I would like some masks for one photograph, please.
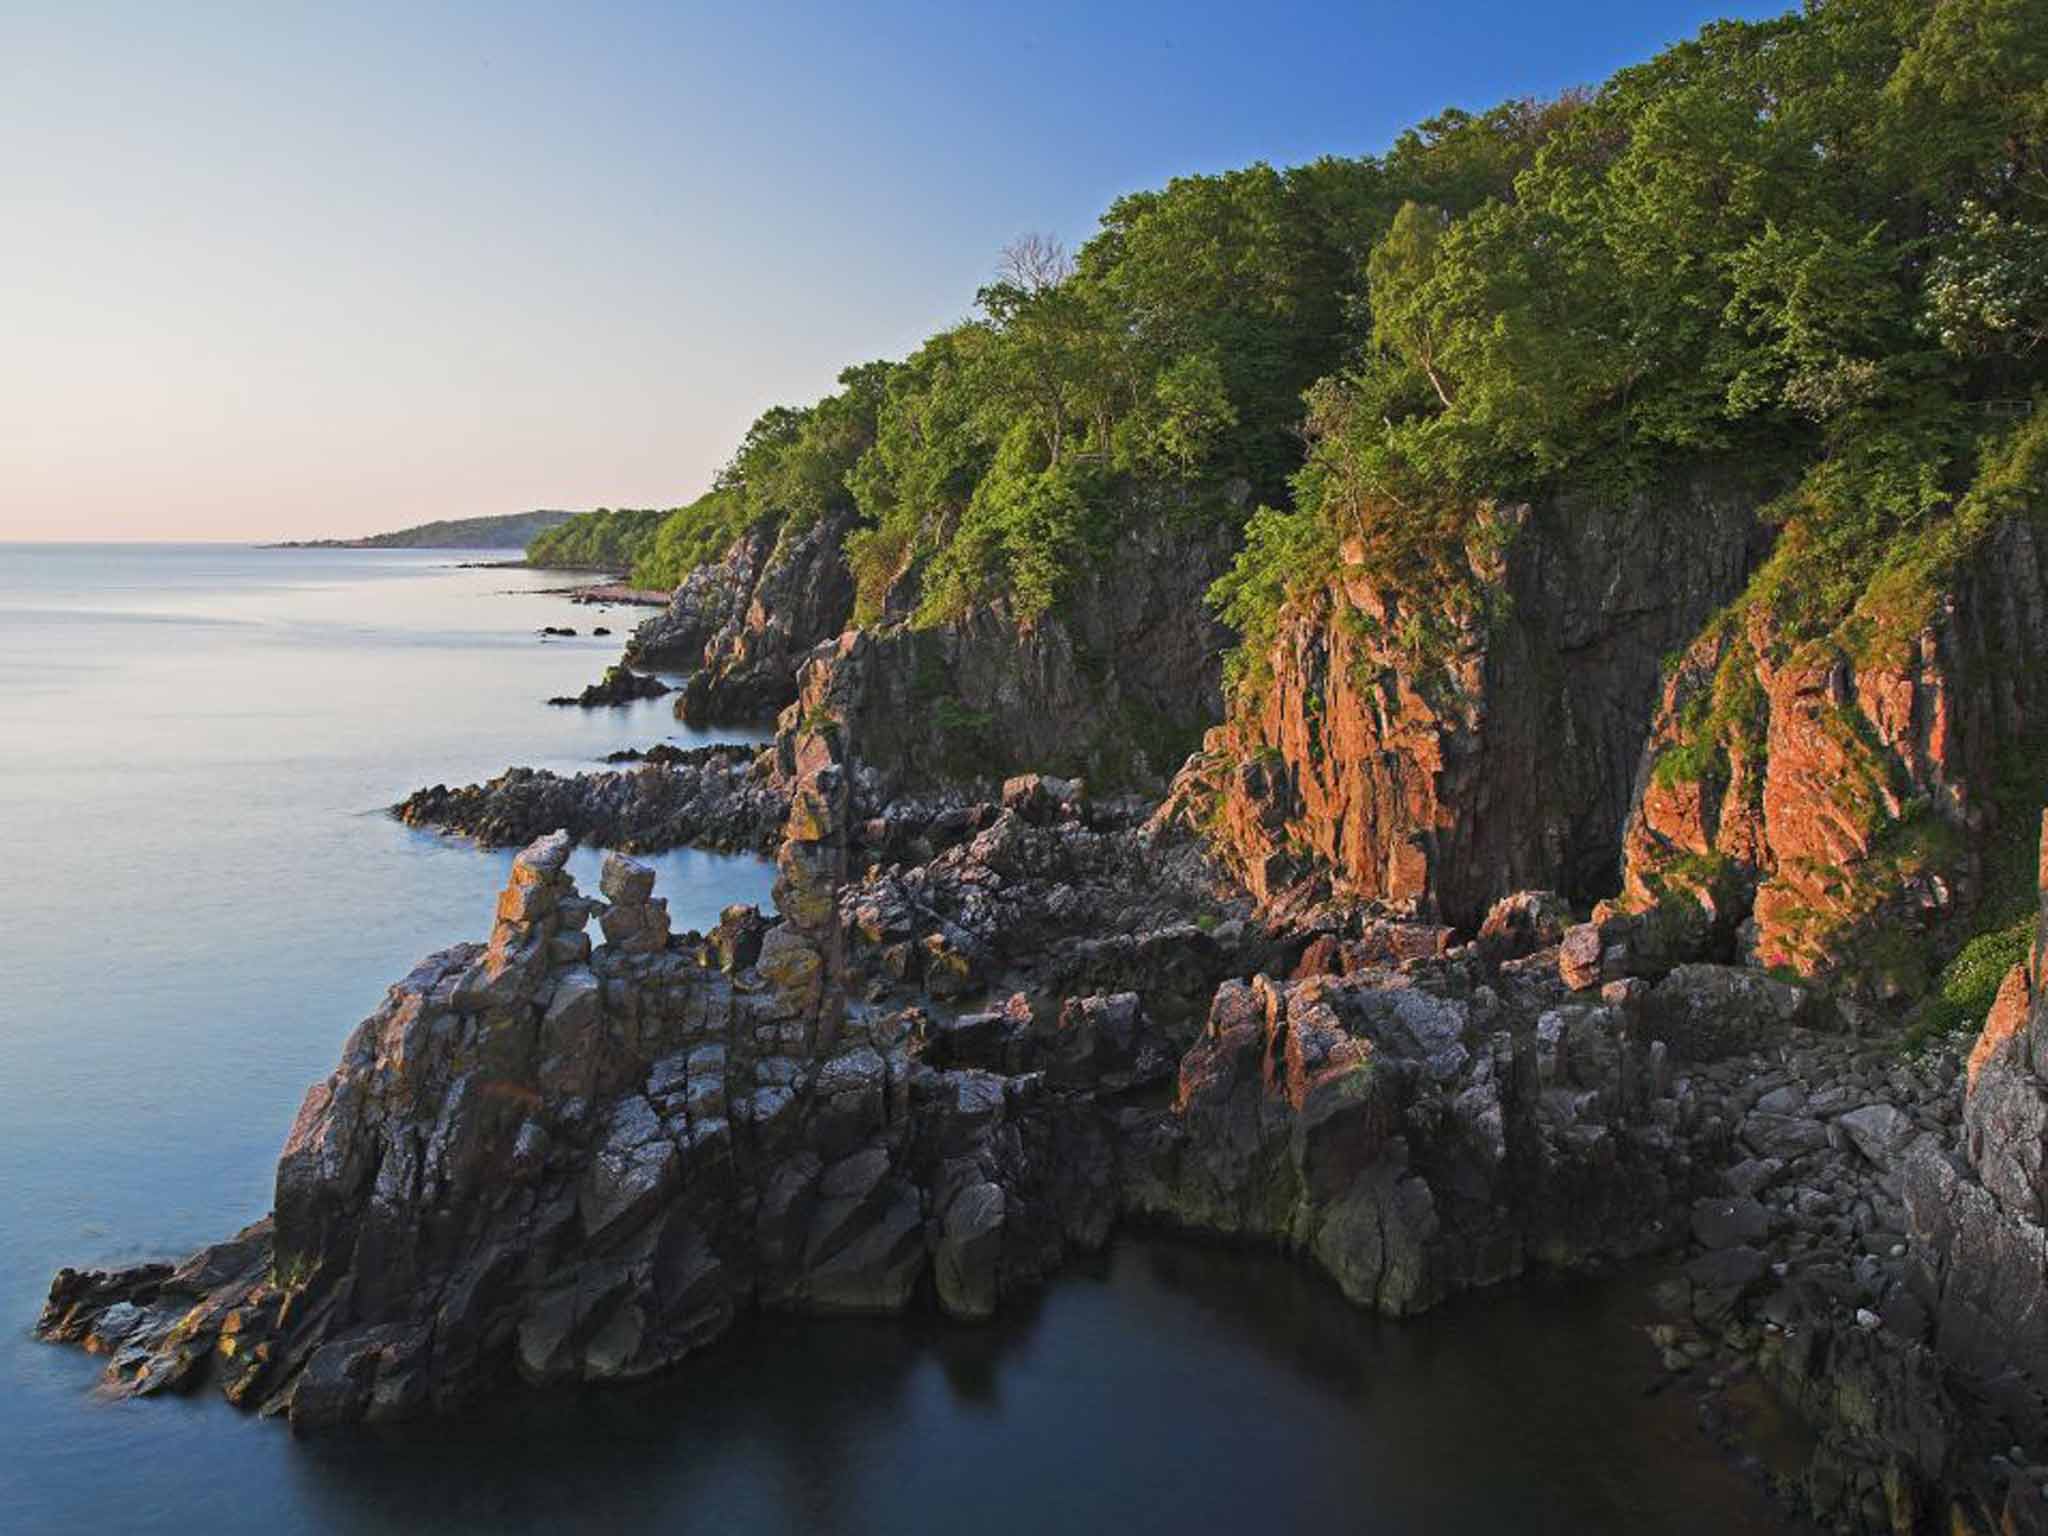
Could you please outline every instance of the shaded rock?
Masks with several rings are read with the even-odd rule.
[[[1805,988],[1745,968],[1699,963],[1678,965],[1658,983],[1648,998],[1647,1019],[1653,1035],[1667,1042],[1677,1055],[1691,1061],[1713,1061],[1738,1052],[1756,1049],[1782,1036],[1791,1026],[1823,1023],[1826,1013]]]
[[[1768,1213],[1753,1199],[1745,1197],[1726,1198],[1710,1197],[1695,1201],[1692,1210],[1691,1224],[1694,1237],[1705,1249],[1716,1250],[1757,1244],[1769,1235],[1770,1223]]]
[[[1538,1080],[1539,1025],[1527,1018],[1487,1035],[1476,1029],[1471,1004],[1396,977],[1226,982],[1217,990],[1205,1031],[1183,1058],[1170,1136],[1136,1176],[1128,1196],[1139,1210],[1208,1230],[1263,1236],[1305,1248],[1355,1301],[1395,1315],[1421,1309],[1460,1289],[1516,1274],[1536,1254],[1555,1264],[1655,1243],[1671,1175],[1657,1137],[1626,1135],[1631,1116],[1649,1114],[1658,1098],[1642,1060],[1621,1048],[1598,1017],[1553,1018],[1556,1037],[1577,1042],[1578,1067],[1553,1064],[1550,1092]],[[1571,1091],[1577,1070],[1588,1091]]]
[[[1822,1122],[1811,1118],[1753,1112],[1743,1118],[1740,1130],[1741,1143],[1758,1157],[1786,1160],[1826,1148],[1828,1144],[1827,1126]]]
[[[985,1317],[994,1312],[998,1297],[998,1278],[1006,1198],[1000,1185],[984,1181],[967,1187],[954,1197],[943,1218],[940,1238],[934,1254],[934,1270],[940,1303],[954,1317]]]
[[[566,777],[542,770],[515,768],[484,784],[451,789],[442,784],[418,791],[392,810],[405,823],[469,835],[487,846],[518,845],[560,827],[582,842],[630,851],[654,852],[686,844],[725,849],[766,849],[778,842],[788,810],[788,790],[758,766],[753,748],[714,745],[650,761],[636,771],[582,774]]]
[[[1839,1117],[1837,1122],[1860,1153],[1872,1163],[1885,1167],[1894,1161],[1918,1132],[1912,1119],[1891,1103],[1868,1104]]]
[[[1477,936],[1481,953],[1494,965],[1524,956],[1562,942],[1573,923],[1571,908],[1564,898],[1550,891],[1523,891],[1501,898],[1489,910]]]
[[[614,706],[667,695],[671,689],[657,678],[638,673],[621,663],[608,669],[599,682],[587,686],[579,695],[553,697],[548,700],[549,705],[588,708]]]
[[[1693,1316],[1704,1323],[1716,1323],[1728,1316],[1742,1297],[1756,1287],[1768,1273],[1769,1265],[1765,1253],[1753,1247],[1739,1245],[1720,1248],[1702,1255],[1687,1264],[1685,1274],[1691,1285]]]

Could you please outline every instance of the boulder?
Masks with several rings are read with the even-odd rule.
[[[1763,1046],[1780,1038],[1794,1025],[1813,1026],[1825,1022],[1825,1010],[1804,987],[1750,969],[1707,963],[1677,965],[1656,984],[1648,999],[1646,1018],[1653,1037],[1664,1040],[1679,1057],[1693,1062],[1708,1062]]]
[[[1550,891],[1522,891],[1508,896],[1493,904],[1480,927],[1477,940],[1482,956],[1496,965],[1560,943],[1574,923],[1570,905],[1562,896]]]
[[[1731,1197],[1708,1197],[1695,1201],[1692,1209],[1691,1224],[1694,1237],[1705,1249],[1716,1250],[1759,1244],[1768,1236],[1771,1224],[1768,1214],[1758,1202],[1746,1196]]]
[[[612,852],[606,854],[601,868],[600,889],[606,900],[619,905],[637,906],[646,904],[651,897],[655,881],[655,873],[652,868],[623,854]]]
[[[1603,964],[1606,945],[1601,925],[1591,922],[1576,925],[1567,930],[1560,943],[1558,958],[1559,977],[1569,989],[1582,991],[1597,988],[1605,979]]]
[[[1872,1163],[1886,1168],[1895,1162],[1918,1131],[1913,1119],[1891,1103],[1868,1104],[1840,1116],[1836,1122],[1859,1152]]]
[[[941,1223],[940,1236],[934,1255],[934,1271],[940,1304],[952,1316],[972,1318],[985,1317],[994,1312],[998,1298],[999,1263],[1007,1202],[1002,1186],[984,1180],[960,1191],[951,1201]]]
[[[796,1019],[815,1013],[822,996],[825,977],[825,960],[813,943],[794,924],[782,923],[768,930],[761,940],[755,967],[768,992],[777,1018]]]

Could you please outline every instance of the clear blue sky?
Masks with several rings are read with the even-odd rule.
[[[845,362],[898,354],[965,313],[1003,243],[1029,229],[1081,243],[1111,198],[1183,173],[1382,150],[1402,127],[1437,110],[1594,83],[1720,14],[1771,15],[1784,5],[1684,0],[1440,0],[1433,4],[775,4],[251,4],[0,0],[0,537],[248,538],[348,533],[527,507],[674,504],[700,491],[748,421],[767,404],[815,399]]]

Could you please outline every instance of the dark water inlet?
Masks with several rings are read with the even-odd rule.
[[[1356,1311],[1324,1280],[1272,1255],[1145,1234],[1067,1272],[1042,1295],[984,1325],[952,1324],[929,1312],[902,1319],[756,1319],[670,1376],[633,1387],[512,1396],[477,1418],[309,1439],[291,1460],[294,1505],[327,1529],[954,1532],[1086,1531],[1459,1533],[1578,1532],[1764,1533],[1785,1530],[1760,1489],[1710,1450],[1686,1393],[1646,1394],[1655,1366],[1632,1317],[1643,1296],[1638,1281],[1536,1279],[1400,1324]]]

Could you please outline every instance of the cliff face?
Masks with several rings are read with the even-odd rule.
[[[1643,501],[1608,511],[1563,502],[1501,511],[1504,551],[1465,556],[1482,599],[1472,610],[1443,610],[1441,593],[1396,594],[1358,567],[1354,550],[1342,575],[1287,615],[1267,661],[1271,682],[1238,700],[1176,786],[1176,813],[1210,830],[1223,854],[1260,898],[1273,901],[1303,881],[1473,926],[1491,901],[1521,887],[1557,888],[1581,900],[1612,891],[1633,785],[1665,654],[1687,643],[1711,614],[1739,592],[1759,551],[1755,493],[1703,479],[1671,493],[1681,507]],[[1439,631],[1419,657],[1415,631],[1432,622]]]
[[[628,642],[623,659],[631,666],[689,671],[701,666],[712,638],[742,619],[763,566],[775,547],[775,526],[758,524],[733,542],[720,560],[696,567],[676,588],[666,609],[642,623]]]
[[[1961,1147],[1921,1146],[1907,1165],[1905,1190],[1914,1287],[1932,1318],[1934,1343],[1980,1393],[2037,1443],[2048,1434],[2048,970],[2048,818],[2043,818],[2042,909],[2031,958],[2010,971],[1969,1061]]]
[[[1203,730],[1221,716],[1221,658],[1230,637],[1204,606],[1202,594],[1228,563],[1233,541],[1220,531],[1186,532],[1162,526],[1129,535],[1109,557],[1075,575],[1057,606],[1031,625],[1020,625],[1001,607],[980,607],[954,623],[921,630],[902,622],[864,631],[819,654],[804,681],[799,713],[823,708],[847,722],[866,770],[877,777],[883,796],[944,783],[994,788],[1008,774],[1029,770],[1084,778],[1095,787],[1162,786]]]
[[[851,617],[855,590],[841,551],[844,538],[855,522],[850,513],[826,515],[799,531],[784,521],[757,526],[733,542],[720,562],[696,568],[676,590],[667,609],[638,628],[625,653],[628,664],[691,672],[676,713],[694,726],[767,720],[794,698],[796,669],[805,652],[843,631]]]
[[[2048,1111],[2034,970],[2016,973],[1965,1074],[1953,1044],[1914,1064],[1827,1030],[1833,1011],[1806,988],[1747,969],[1693,963],[1661,976],[1568,981],[1574,929],[1556,897],[1526,892],[1499,904],[1471,945],[1446,928],[1325,911],[1311,930],[1265,925],[1188,837],[1067,782],[1025,775],[987,804],[950,794],[877,803],[848,724],[822,708],[793,717],[770,755],[785,820],[773,918],[735,907],[710,935],[672,934],[650,870],[613,854],[592,900],[564,876],[568,834],[539,838],[518,859],[488,942],[430,956],[355,1033],[335,1073],[309,1093],[279,1162],[273,1215],[180,1263],[56,1276],[39,1331],[107,1355],[110,1389],[140,1395],[216,1382],[232,1400],[311,1425],[451,1410],[514,1373],[534,1382],[630,1379],[677,1363],[750,1309],[900,1310],[924,1292],[957,1317],[987,1316],[1132,1217],[1275,1245],[1314,1261],[1358,1304],[1402,1316],[1540,1264],[1568,1267],[1688,1243],[1685,1263],[1657,1292],[1676,1320],[1652,1330],[1669,1368],[1720,1414],[1752,1372],[1777,1385],[1820,1437],[1802,1478],[1812,1509],[1849,1530],[1987,1529],[1940,1520],[1949,1503],[1977,1517],[2036,1485],[1982,1452],[2038,1433]]]
[[[918,571],[906,570],[887,593],[881,620],[861,631],[860,642],[821,651],[851,624],[855,593],[842,548],[853,520],[837,515],[794,535],[759,526],[735,542],[720,562],[693,570],[663,613],[642,625],[625,652],[630,665],[690,671],[676,713],[693,725],[765,721],[798,698],[799,673],[816,650],[834,674],[814,686],[805,710],[815,708],[822,688],[863,741],[863,760],[895,789],[950,783],[992,788],[1013,771],[1039,770],[1121,785],[1163,785],[1203,730],[1221,717],[1220,667],[1230,636],[1203,604],[1203,594],[1228,564],[1235,538],[1213,524],[1191,528],[1168,516],[1126,537],[1115,551],[1072,574],[1054,611],[1023,625],[1001,605],[981,605],[951,623],[915,630],[907,617],[917,606]]]
[[[1758,963],[1835,976],[1849,990],[1877,997],[1916,995],[1927,983],[1929,959],[1960,940],[1959,922],[1975,911],[2001,847],[2028,827],[2039,798],[2030,781],[2001,812],[1999,801],[2020,752],[2048,722],[2040,662],[2048,656],[2048,563],[2028,521],[2007,520],[1940,592],[1925,622],[1902,634],[1887,619],[1882,594],[1866,598],[1851,620],[1822,642],[1790,645],[1763,604],[1752,604],[1694,644],[1664,687],[1637,782],[1639,799],[1627,829],[1624,906],[1647,907],[1680,892],[1706,908],[1724,943],[1735,942]]]

